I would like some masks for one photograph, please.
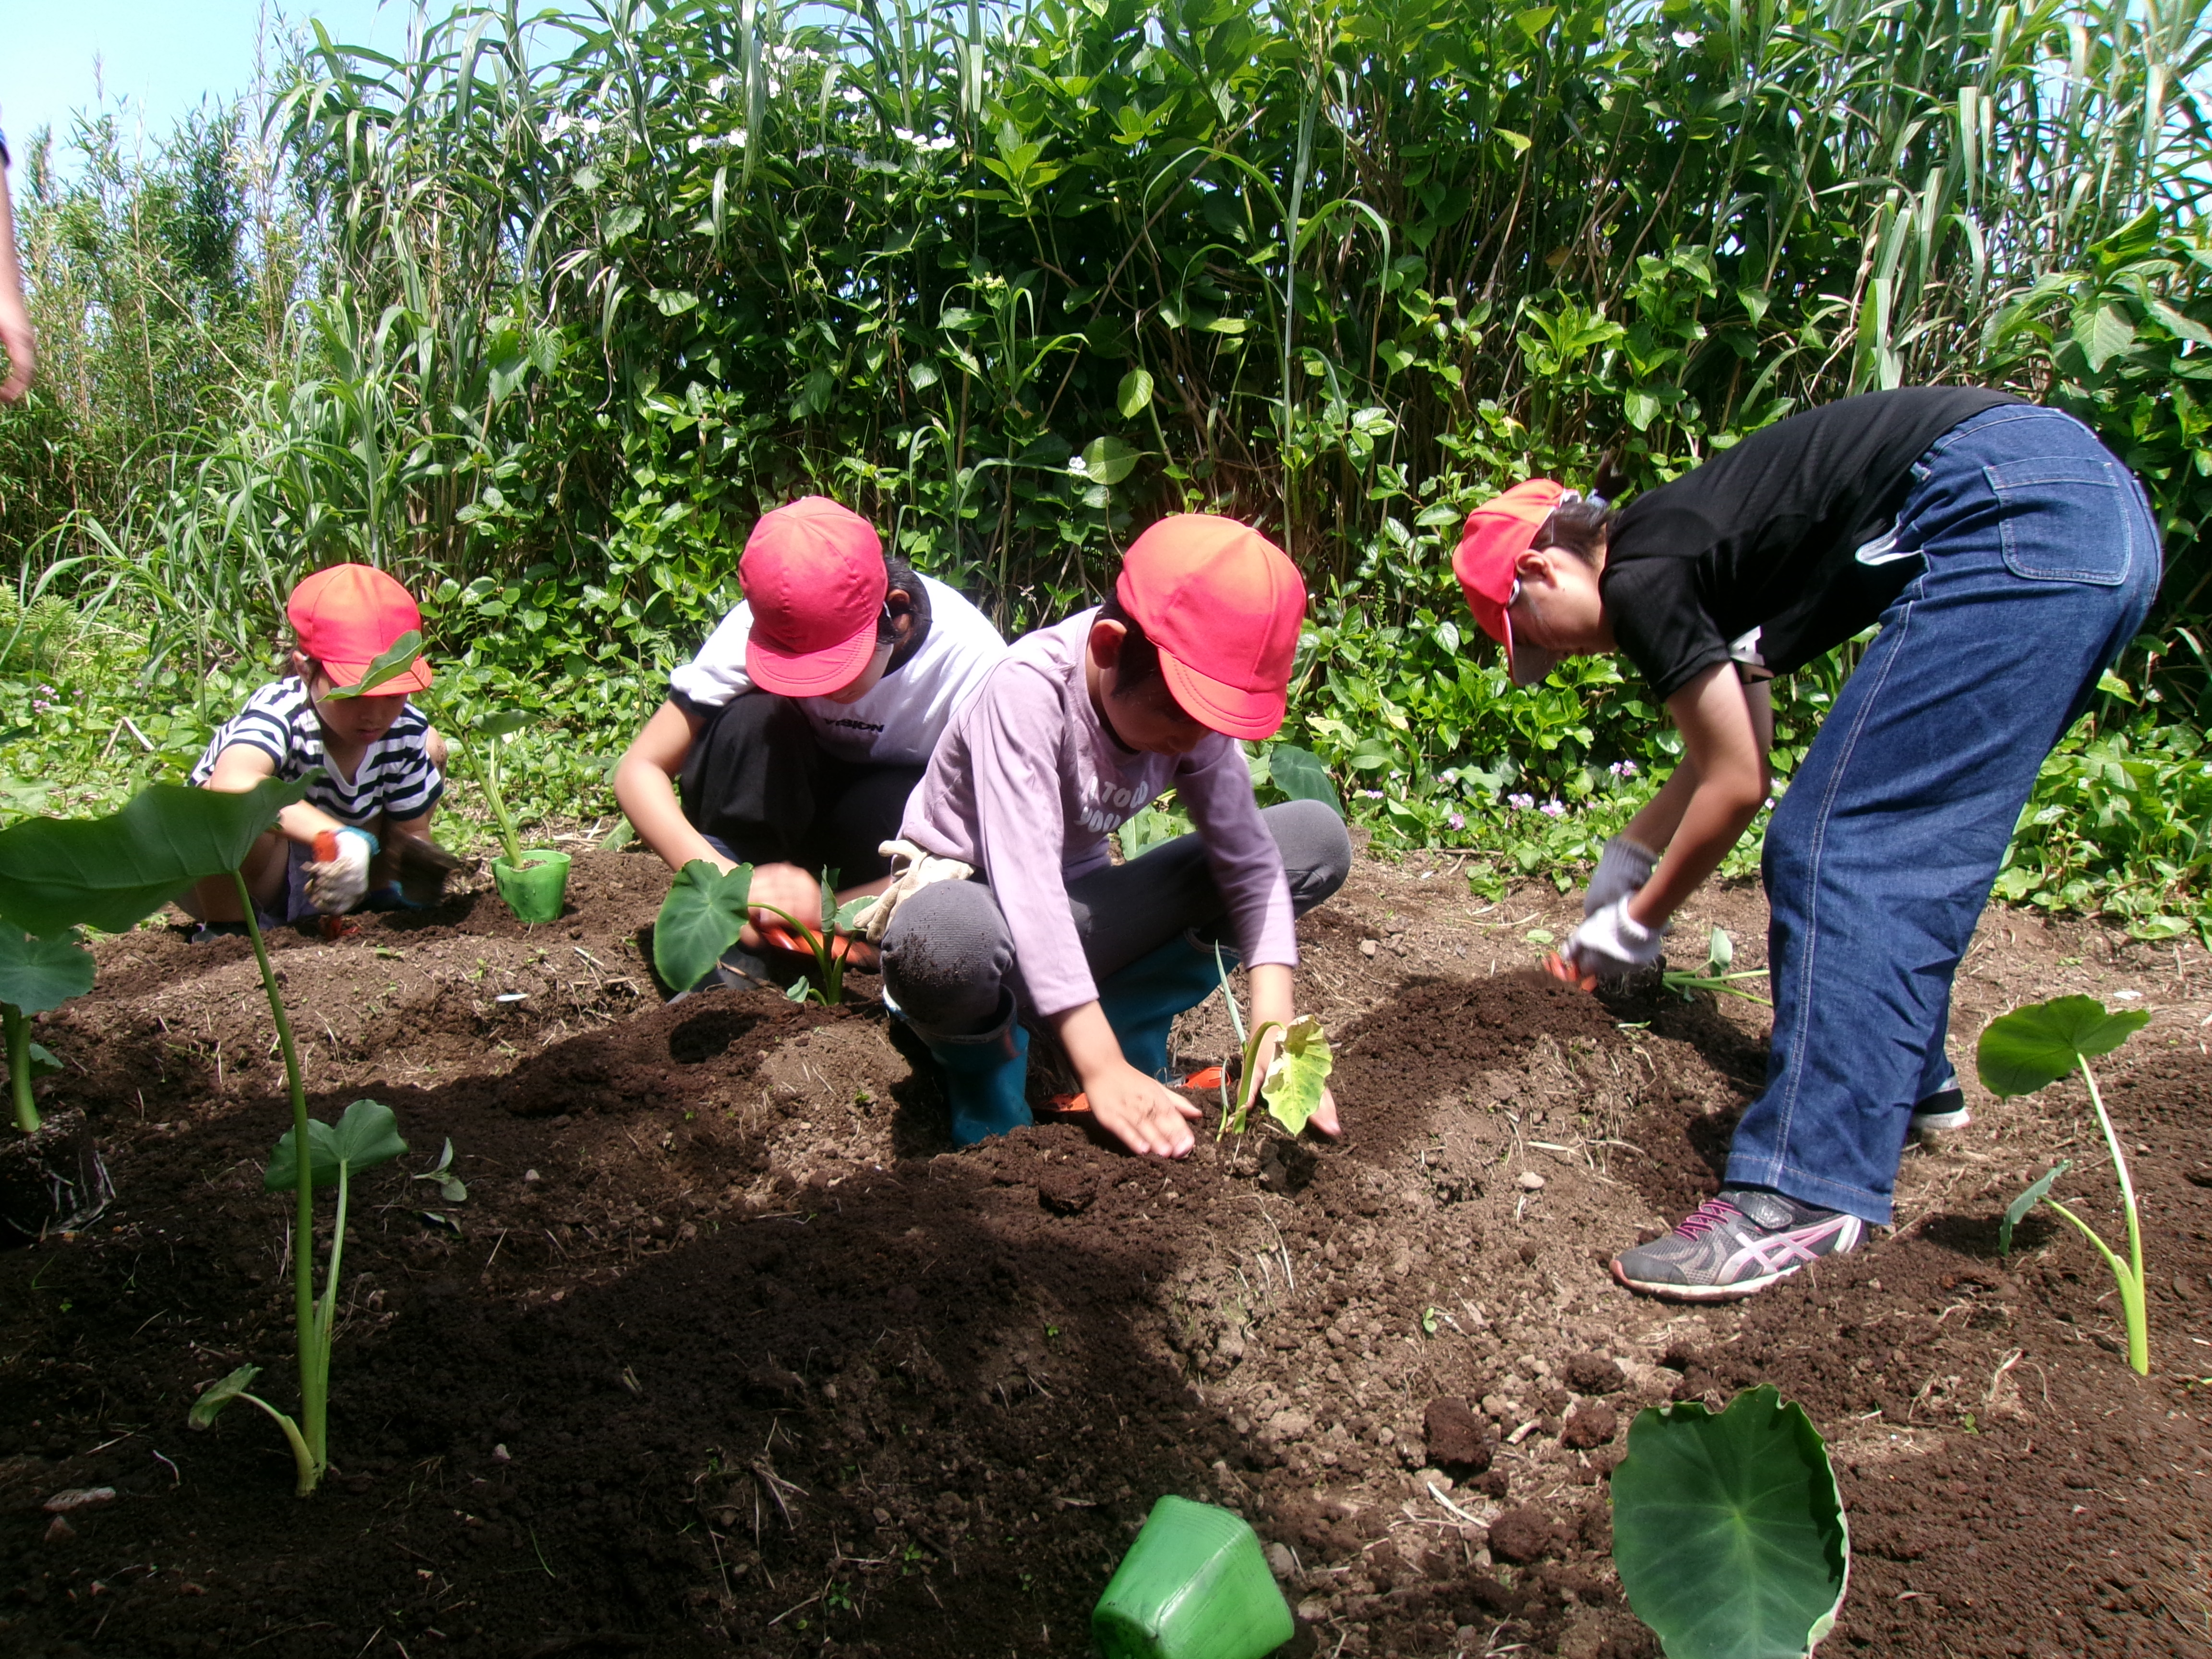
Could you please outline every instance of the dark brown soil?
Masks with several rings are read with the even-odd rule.
[[[1836,1650],[1903,1656],[2203,1653],[2212,1603],[2203,1495],[2212,1205],[2205,957],[1995,916],[1960,981],[1961,1033],[2010,1002],[2072,988],[2139,991],[2154,1024],[2102,1073],[2136,1157],[2154,1274],[2154,1376],[2124,1369],[2108,1279],[2081,1240],[2032,1218],[2008,1264],[1993,1247],[2002,1204],[2056,1155],[2081,1161],[2065,1186],[2114,1237],[2118,1210],[2078,1087],[2003,1105],[1973,1092],[1977,1126],[1907,1160],[1898,1233],[1739,1308],[1689,1311],[1626,1297],[1602,1261],[1712,1190],[1733,1115],[1758,1086],[1761,1009],[1575,994],[1528,968],[1566,904],[1547,893],[1485,908],[1443,866],[1363,865],[1348,891],[1308,921],[1304,991],[1337,1034],[1345,1145],[1206,1139],[1186,1164],[1137,1164],[1060,1125],[952,1155],[934,1079],[914,1071],[872,1002],[830,1011],[719,989],[663,1006],[636,941],[665,885],[652,860],[580,856],[564,922],[524,930],[488,894],[326,944],[288,936],[277,953],[324,1116],[368,1094],[392,1106],[413,1150],[358,1187],[333,1374],[332,1480],[301,1502],[274,1427],[241,1407],[204,1434],[184,1426],[196,1390],[246,1360],[291,1404],[288,1202],[258,1190],[285,1110],[250,955],[151,928],[103,945],[100,985],[40,1032],[69,1068],[46,1092],[91,1114],[119,1194],[93,1229],[0,1255],[0,1651],[54,1655],[1081,1654],[1089,1609],[1152,1501],[1166,1491],[1239,1508],[1272,1544],[1309,1653],[1387,1656],[1655,1654],[1611,1576],[1605,1483],[1637,1407],[1770,1381],[1804,1404],[1835,1448],[1856,1553]],[[1761,961],[1757,894],[1728,891],[1705,907],[1735,933],[1741,963]],[[1227,1047],[1218,1000],[1181,1031],[1194,1063]],[[465,1202],[417,1180],[451,1137]],[[52,1514],[57,1492],[106,1486],[114,1498]]]

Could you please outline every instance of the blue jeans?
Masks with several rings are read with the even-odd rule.
[[[1951,1081],[1945,1046],[1952,982],[2044,759],[2084,708],[2099,678],[2142,625],[2162,574],[2160,536],[2139,484],[2082,424],[2056,410],[2020,404],[1985,410],[1949,430],[1919,459],[1899,520],[1899,547],[1917,549],[1923,567],[1890,606],[1771,820],[1763,853],[1775,1011],[1766,1086],[1735,1130],[1726,1178],[1887,1224],[1912,1104]]]

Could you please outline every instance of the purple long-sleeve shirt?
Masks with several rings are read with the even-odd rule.
[[[973,865],[991,885],[1010,930],[1024,979],[1038,1014],[1049,1017],[1097,1000],[1097,992],[1081,947],[1066,895],[1066,881],[1109,864],[1106,836],[1170,787],[1193,821],[1235,927],[1245,963],[1296,965],[1297,958],[1288,887],[1278,847],[1258,813],[1245,757],[1234,739],[1213,732],[1184,757],[1126,750],[1103,725],[1088,694],[1085,663],[1095,609],[1020,639],[949,726],[906,811],[900,834],[926,851]]]

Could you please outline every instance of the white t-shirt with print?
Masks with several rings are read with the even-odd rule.
[[[928,635],[915,654],[862,698],[846,705],[819,696],[796,699],[825,749],[846,759],[901,765],[926,766],[948,723],[1005,654],[1007,647],[993,624],[960,592],[926,575],[919,576],[932,616]],[[745,647],[750,624],[750,605],[741,602],[720,624],[691,662],[673,671],[670,681],[672,699],[696,713],[718,709],[754,685],[745,668]]]

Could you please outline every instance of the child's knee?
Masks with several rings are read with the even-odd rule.
[[[1001,987],[1012,964],[1012,939],[1003,916],[988,886],[974,882],[940,882],[904,898],[895,912],[883,942],[883,964],[886,983],[901,1007],[919,1024],[956,1030],[995,1011]]]
[[[1318,904],[1336,892],[1347,878],[1354,853],[1344,820],[1324,802],[1307,799],[1285,802],[1266,809],[1261,817],[1278,843],[1294,903],[1302,910]]]

